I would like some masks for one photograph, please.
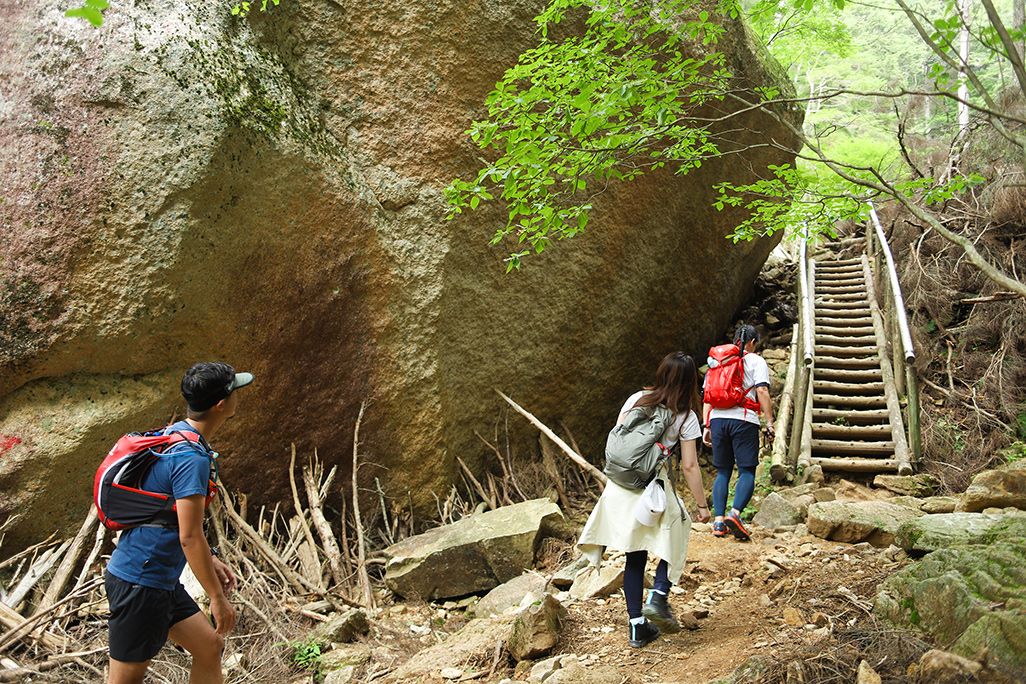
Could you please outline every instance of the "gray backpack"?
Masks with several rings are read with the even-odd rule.
[[[659,441],[673,419],[672,411],[663,406],[650,407],[635,407],[628,412],[623,423],[614,427],[607,437],[604,473],[612,481],[625,488],[639,490],[644,489],[655,476],[662,460],[667,456],[668,452]]]

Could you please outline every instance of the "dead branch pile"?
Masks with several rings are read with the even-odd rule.
[[[543,437],[539,458],[517,459],[511,449],[507,426],[504,441],[499,433],[509,416],[500,416],[491,440],[480,437],[491,457],[478,472],[461,459],[462,483],[452,486],[444,499],[436,497],[438,518],[416,521],[409,496],[388,497],[378,476],[367,486],[359,439],[363,407],[354,431],[351,486],[344,489],[334,466],[328,471],[316,453],[297,469],[297,452],[293,444],[288,472],[292,501],[253,509],[246,496],[221,490],[207,517],[208,537],[240,579],[232,600],[240,616],[235,632],[226,642],[227,682],[285,681],[295,669],[289,658],[288,643],[298,641],[331,613],[358,607],[371,608],[390,597],[382,582],[385,547],[426,528],[455,521],[473,512],[548,495],[560,498],[566,510],[586,510],[597,496],[594,476],[566,458],[553,456],[551,444]],[[91,507],[73,537],[53,536],[0,561],[0,682],[17,681],[31,675],[34,681],[95,682],[105,678],[107,609],[102,573],[115,541]],[[188,682],[188,658],[178,650],[166,647],[153,662],[150,675],[158,682]],[[0,525],[0,558],[4,531],[15,522],[12,518]],[[578,454],[580,450],[564,425],[564,432]],[[558,556],[566,550],[553,548],[550,555]]]
[[[901,277],[907,303],[912,314],[913,334],[918,354],[917,369],[923,380],[923,444],[926,469],[934,473],[953,491],[962,491],[976,472],[1004,461],[1012,444],[1026,442],[1026,301],[1003,292],[968,262],[963,251],[907,217],[901,216],[891,219],[891,240],[902,268]],[[986,201],[1005,194],[984,190],[953,201],[945,214],[951,226],[973,236],[979,250],[1007,272],[1021,278],[1026,277],[1026,234],[1021,225],[993,224]]]

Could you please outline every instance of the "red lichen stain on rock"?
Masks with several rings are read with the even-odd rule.
[[[15,436],[0,435],[0,456],[1,456],[9,451],[14,447],[22,443],[22,441],[19,437]]]

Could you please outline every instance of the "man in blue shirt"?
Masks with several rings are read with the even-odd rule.
[[[176,501],[177,527],[146,525],[124,531],[107,567],[106,588],[109,605],[110,684],[141,684],[150,661],[170,638],[192,654],[191,684],[219,684],[223,681],[221,665],[224,637],[235,627],[236,613],[226,597],[235,589],[236,577],[208,544],[204,534],[203,522],[209,489],[216,476],[216,455],[207,442],[236,411],[239,400],[235,391],[253,381],[251,373],[237,373],[229,364],[207,362],[194,365],[184,376],[180,388],[188,405],[187,418],[166,428],[165,433],[190,431],[200,436],[199,443],[184,441],[173,446],[160,456],[142,481],[143,490],[171,494]],[[178,580],[187,562],[208,595],[216,630]]]

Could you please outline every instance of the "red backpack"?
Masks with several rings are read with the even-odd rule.
[[[703,401],[718,409],[727,409],[737,407],[759,411],[759,403],[748,396],[749,388],[744,387],[744,367],[740,348],[734,344],[727,344],[710,348],[709,357],[716,365],[711,364],[705,379]]]
[[[216,457],[198,434],[190,431],[177,431],[165,435],[162,430],[143,433],[130,433],[119,439],[97,469],[94,481],[94,500],[100,522],[109,529],[122,530],[149,524],[156,524],[167,527],[177,527],[177,514],[175,501],[170,494],[148,491],[141,488],[142,481],[158,458],[171,446],[187,441],[198,445],[211,459],[213,473],[206,501],[208,505],[216,493]]]

